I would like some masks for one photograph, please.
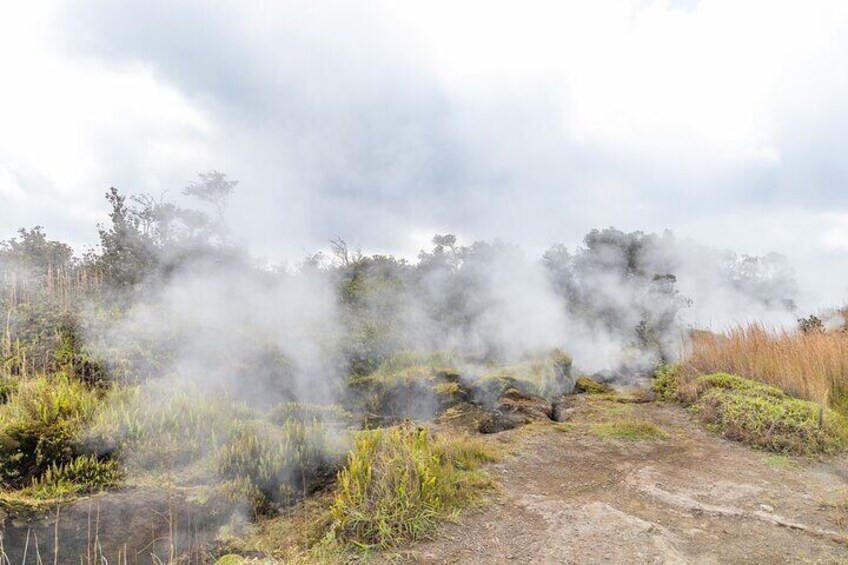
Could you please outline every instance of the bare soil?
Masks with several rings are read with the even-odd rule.
[[[571,400],[570,421],[565,430],[551,422],[543,422],[491,436],[491,441],[501,442],[514,453],[489,469],[503,487],[490,505],[463,514],[458,521],[443,528],[432,541],[421,543],[399,556],[399,562],[424,564],[571,563],[697,564],[754,563],[848,563],[848,456],[820,460],[780,457],[723,439],[707,431],[681,407],[657,403],[625,404],[581,395]],[[632,441],[600,438],[593,433],[593,424],[628,419],[651,421],[670,435],[666,440]]]

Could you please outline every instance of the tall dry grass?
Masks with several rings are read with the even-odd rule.
[[[718,372],[735,374],[777,386],[797,397],[829,405],[842,405],[848,398],[848,333],[840,331],[828,332],[820,331],[805,333],[793,330],[772,330],[758,324],[749,324],[735,327],[722,334],[703,331],[693,332],[682,364],[688,376]]]
[[[45,273],[38,275],[15,269],[0,269],[0,301],[6,309],[11,309],[27,304],[48,300],[57,307],[69,308],[82,297],[96,296],[103,290],[103,276],[97,269],[83,266],[57,268],[49,267]]]

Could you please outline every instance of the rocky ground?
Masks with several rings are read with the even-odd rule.
[[[569,399],[565,426],[543,419],[530,425],[490,435],[491,441],[503,443],[513,454],[490,469],[502,485],[493,502],[479,510],[467,512],[456,522],[443,528],[432,541],[419,544],[399,556],[400,562],[429,564],[560,563],[722,563],[848,563],[848,457],[814,460],[776,456],[719,438],[705,430],[679,406],[656,403],[621,403],[601,396],[581,395]],[[596,424],[611,421],[648,421],[669,434],[665,439],[624,440],[600,436]]]

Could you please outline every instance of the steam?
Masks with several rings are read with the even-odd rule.
[[[798,292],[792,270],[781,256],[739,257],[678,239],[668,233],[661,236],[607,230],[591,232],[579,248],[552,247],[541,259],[530,257],[517,246],[496,242],[461,246],[453,236],[436,236],[432,250],[423,250],[415,263],[384,256],[365,257],[345,250],[330,259],[320,254],[293,269],[268,269],[259,266],[244,254],[187,261],[158,282],[119,319],[92,325],[91,344],[107,361],[116,352],[131,350],[133,343],[152,344],[156,359],[139,359],[130,370],[143,379],[161,375],[212,390],[226,390],[257,404],[286,400],[338,402],[339,382],[349,373],[368,373],[396,353],[447,351],[472,362],[511,362],[558,348],[571,354],[577,368],[590,374],[604,371],[644,373],[660,362],[676,359],[689,327],[719,327],[750,319],[767,319],[784,324],[795,320],[794,301]]]
[[[135,376],[144,379],[159,377],[202,387],[206,390],[224,391],[241,399],[261,404],[298,399],[313,402],[331,402],[331,385],[341,367],[333,353],[334,340],[339,332],[335,296],[327,274],[306,269],[297,274],[264,272],[244,261],[236,260],[219,264],[193,260],[171,274],[152,294],[134,305],[118,321],[95,324],[91,342],[96,353],[107,360],[140,344],[147,344],[155,353],[152,359],[141,359],[130,369]]]

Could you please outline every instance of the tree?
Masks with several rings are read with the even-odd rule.
[[[100,239],[101,254],[95,258],[95,263],[102,271],[108,283],[117,288],[124,288],[136,286],[153,270],[157,263],[157,254],[153,238],[142,229],[143,217],[137,210],[127,205],[126,196],[120,194],[117,188],[112,187],[106,194],[106,198],[112,208],[109,215],[111,222],[108,228],[102,225],[98,228]]]
[[[210,204],[215,208],[219,221],[223,221],[229,199],[234,191],[238,181],[230,181],[226,179],[226,174],[214,170],[210,172],[198,174],[200,180],[190,184],[182,192],[183,195],[192,196],[202,201]]]
[[[0,263],[9,263],[13,266],[25,269],[32,274],[46,274],[49,270],[62,268],[71,264],[73,252],[70,246],[62,242],[48,239],[42,226],[36,226],[28,230],[23,228],[18,230],[18,235],[6,241],[0,242]]]

